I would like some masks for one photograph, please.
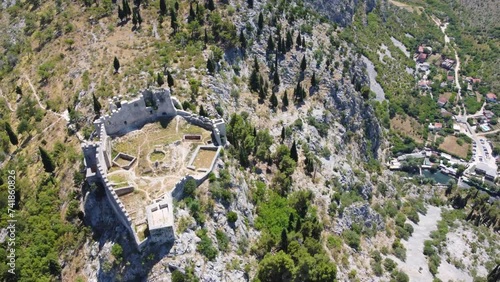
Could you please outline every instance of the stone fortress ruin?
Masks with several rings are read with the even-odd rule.
[[[103,116],[94,122],[95,130],[88,141],[83,142],[82,147],[87,180],[91,183],[96,182],[102,184],[108,199],[119,220],[127,229],[135,240],[137,247],[141,250],[149,241],[162,243],[175,241],[174,228],[173,199],[182,199],[185,181],[193,177],[199,186],[208,176],[213,167],[221,149],[226,144],[226,132],[224,119],[211,119],[180,110],[180,103],[172,97],[167,89],[154,88],[140,91],[140,97],[130,101],[123,101],[119,98],[110,99],[110,114]]]

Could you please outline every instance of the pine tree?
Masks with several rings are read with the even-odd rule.
[[[295,140],[294,139],[292,146],[290,150],[290,156],[296,163],[298,160],[298,155],[297,148]]]
[[[300,47],[301,43],[301,35],[299,31],[296,41],[297,48],[298,47]]]
[[[208,58],[207,63],[207,69],[210,74],[213,74],[215,70],[215,66],[213,62],[210,58]]]
[[[100,116],[100,112],[102,107],[100,103],[94,93],[92,94],[93,100],[93,105],[94,111],[97,116]]]
[[[160,14],[164,16],[166,15],[167,11],[167,7],[165,1],[166,0],[160,0]]]
[[[284,126],[283,125],[281,132],[281,143],[283,144],[284,141],[286,137],[286,131]]]
[[[174,80],[170,72],[167,71],[167,81],[169,88],[172,88],[174,85]]]
[[[300,67],[302,72],[304,72],[307,66],[307,64],[305,54],[302,59]]]
[[[267,51],[269,52],[274,51],[275,47],[274,42],[272,38],[272,35],[269,35],[268,41],[267,44]]]
[[[253,0],[247,0],[248,5],[250,9],[253,9],[254,5],[254,4]]]
[[[215,10],[215,5],[213,0],[208,0],[207,8],[211,11]]]
[[[272,94],[270,98],[271,108],[274,109],[278,106],[278,100],[274,92],[272,92]]]
[[[8,135],[10,141],[12,145],[16,146],[18,143],[18,139],[16,134],[12,129],[10,123],[6,122],[5,125],[5,129]]]
[[[241,30],[240,33],[240,44],[242,49],[246,49],[247,45],[247,42],[245,36],[243,32],[243,30]]]
[[[120,68],[120,64],[119,61],[115,55],[114,59],[113,64],[115,71],[115,73],[119,73],[118,72]]]
[[[280,80],[278,72],[278,70],[275,70],[273,77],[273,82],[275,86],[278,86],[280,84]]]
[[[160,86],[161,87],[164,83],[164,79],[162,74],[158,73],[157,76],[157,80],[158,86]]]
[[[41,158],[44,168],[45,172],[51,173],[55,170],[55,166],[54,162],[49,154],[41,147],[39,147],[39,150]]]
[[[282,100],[283,107],[287,108],[289,104],[288,95],[287,96],[287,91],[285,91],[283,95]]]
[[[264,21],[262,12],[259,13],[258,22],[258,34],[261,34],[263,27]]]

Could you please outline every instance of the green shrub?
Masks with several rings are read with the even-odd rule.
[[[237,221],[238,217],[237,213],[233,211],[231,211],[227,213],[227,218],[228,222],[233,223],[235,223]]]

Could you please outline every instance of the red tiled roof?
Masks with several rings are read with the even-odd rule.
[[[444,97],[446,96],[441,96],[440,98],[439,96],[438,102],[440,102],[444,103],[448,102],[448,98]]]
[[[419,53],[423,53],[424,51],[424,47],[420,45],[419,47],[418,45],[418,51]]]
[[[434,126],[436,128],[442,128],[442,123],[435,123]]]
[[[497,99],[497,96],[493,93],[487,93],[486,96],[488,99]]]

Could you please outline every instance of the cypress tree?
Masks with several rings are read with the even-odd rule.
[[[132,17],[132,22],[135,27],[138,23],[137,13],[136,9],[134,9]]]
[[[259,91],[260,87],[260,83],[258,75],[258,73],[254,68],[251,73],[249,82],[250,86],[250,90],[254,92],[255,92]]]
[[[256,57],[254,57],[254,66],[253,66],[255,71],[258,72],[259,72],[260,68],[259,70],[259,66],[258,61]]]
[[[171,20],[171,26],[173,30],[174,34],[176,33],[178,29],[178,25],[177,20],[176,13],[173,8],[172,10],[171,8],[171,14],[170,12]]]
[[[281,45],[282,53],[285,54],[287,53],[286,45],[284,37],[282,40],[281,38]]]
[[[258,22],[258,34],[260,34],[262,32],[264,21],[262,12],[259,13]]]
[[[166,0],[160,0],[160,14],[164,16],[165,14],[166,16],[167,11],[167,7],[165,1]]]
[[[124,22],[123,21],[125,17],[124,13],[122,8],[118,5],[118,16],[120,20],[120,22]]]
[[[281,132],[281,143],[283,143],[286,137],[286,133],[285,128],[283,125]]]
[[[193,9],[192,2],[190,4],[189,14],[188,23],[189,23],[195,19],[196,17],[196,15]]]
[[[272,51],[275,49],[274,40],[273,42],[272,35],[269,35],[268,41],[267,44],[267,51],[271,52]]]
[[[290,150],[290,156],[296,163],[298,160],[298,154],[295,139]]]
[[[204,35],[204,39],[205,47],[206,49],[206,45],[208,44],[208,39],[207,28],[205,28]]]
[[[206,111],[204,110],[203,105],[200,105],[199,114],[200,116],[207,117],[208,115]]]
[[[281,234],[280,248],[286,253],[287,253],[288,243],[287,231],[284,227]]]
[[[292,231],[293,229],[293,224],[295,220],[294,218],[294,214],[292,213],[290,213],[288,225],[288,231]]]
[[[24,94],[23,93],[21,88],[18,84],[15,89],[16,94],[20,95]]]
[[[208,3],[207,8],[211,11],[215,10],[215,5],[213,0],[208,0]]]
[[[8,135],[10,141],[12,145],[16,146],[18,144],[18,140],[17,136],[13,130],[12,129],[10,123],[6,122],[5,124],[5,128]]]
[[[305,37],[302,37],[302,41],[301,44],[302,42],[302,47],[305,48],[306,48],[306,41]]]
[[[137,18],[139,26],[141,26],[143,21],[141,16],[140,13],[140,9],[138,8],[136,9],[137,17]]]
[[[128,3],[128,0],[124,0],[122,1],[123,11],[124,13],[127,18],[131,15],[132,15],[131,10]]]
[[[315,73],[314,71],[311,79],[311,83],[312,87],[316,87],[317,86],[317,82]]]
[[[99,116],[100,114],[101,109],[102,107],[100,103],[94,93],[92,94],[93,100],[93,106],[95,114]]]
[[[254,4],[253,0],[247,0],[247,1],[249,8],[253,9],[254,5]]]
[[[302,59],[300,67],[302,72],[304,72],[307,66],[307,64],[305,54]]]
[[[174,5],[174,7],[176,11],[176,13],[179,9],[179,3],[176,1]]]
[[[118,72],[120,68],[120,64],[119,61],[115,55],[114,59],[113,64],[115,71],[115,73],[119,73]]]
[[[283,95],[282,100],[283,107],[286,107],[284,108],[288,107],[289,103],[287,92],[286,90]]]
[[[299,31],[296,41],[297,48],[298,47],[300,47],[301,43],[301,35]]]
[[[261,86],[259,92],[259,100],[260,98],[263,102],[266,98],[267,94],[265,91],[263,86]]]
[[[270,98],[271,108],[274,109],[278,106],[278,100],[274,92],[272,92],[272,94]]]
[[[55,165],[50,155],[41,147],[39,147],[39,150],[41,158],[44,168],[45,172],[52,173],[55,169]]]
[[[287,51],[289,51],[293,45],[293,41],[292,34],[290,31],[287,31],[286,38],[286,47]]]
[[[275,70],[273,77],[273,81],[275,86],[278,86],[280,84],[280,80],[278,72],[278,70]]]
[[[208,57],[207,64],[207,68],[209,73],[212,74],[214,73],[215,69],[215,67],[213,61],[209,58]]]
[[[167,81],[169,88],[172,88],[174,85],[174,80],[170,72],[167,71]]]
[[[157,76],[157,80],[158,86],[162,86],[164,83],[164,79],[162,74],[158,73]]]
[[[307,173],[311,174],[314,170],[314,155],[313,157],[310,153],[306,155],[305,164],[305,168]]]
[[[243,32],[243,30],[241,30],[240,33],[240,43],[242,48],[245,49],[246,49],[247,45],[247,42]]]

